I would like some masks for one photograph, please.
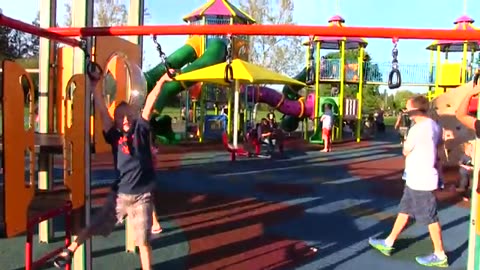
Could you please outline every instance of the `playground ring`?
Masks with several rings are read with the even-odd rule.
[[[140,67],[128,59],[127,55],[120,53],[115,53],[110,56],[107,62],[106,68],[104,72],[104,80],[103,85],[105,101],[108,106],[112,106],[112,104],[117,104],[123,100],[135,108],[136,112],[142,109],[148,93],[146,79]],[[126,81],[125,97],[117,96],[117,86],[116,82],[121,80]]]

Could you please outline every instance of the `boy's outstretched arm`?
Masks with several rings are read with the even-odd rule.
[[[99,112],[102,124],[102,128],[104,132],[108,131],[112,128],[113,124],[113,120],[108,111],[107,105],[106,105],[103,93],[103,89],[99,87],[97,87],[99,81],[90,80],[91,84],[90,85],[92,88],[94,99],[95,109]]]
[[[152,90],[148,95],[142,112],[142,118],[148,121],[150,120],[151,114],[155,103],[158,97],[159,96],[164,84],[168,82],[173,80],[165,73],[159,80],[155,86]],[[172,74],[175,71],[171,70]]]

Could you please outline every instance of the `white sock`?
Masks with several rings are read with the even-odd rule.
[[[385,244],[389,247],[392,247],[394,243],[394,241],[390,240],[391,239],[387,238],[384,240]]]
[[[434,254],[440,259],[445,259],[446,257],[446,255],[444,251],[440,252],[435,252]]]

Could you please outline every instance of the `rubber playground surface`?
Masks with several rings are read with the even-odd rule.
[[[427,229],[421,225],[411,224],[396,244],[397,252],[390,257],[386,257],[369,247],[367,240],[372,236],[385,235],[392,226],[403,187],[401,178],[403,159],[400,154],[400,146],[394,141],[385,138],[357,144],[347,143],[335,147],[332,153],[321,153],[317,150],[287,148],[286,157],[269,159],[241,159],[234,163],[228,162],[228,153],[221,151],[184,152],[180,154],[164,153],[159,156],[158,188],[156,205],[164,231],[153,240],[155,269],[246,269],[250,270],[271,269],[375,269],[404,270],[425,269],[415,263],[414,256],[428,254],[432,249]],[[455,192],[443,191],[438,193],[440,201],[440,218],[444,232],[444,240],[450,263],[450,269],[465,269],[469,211],[468,206]],[[93,239],[93,269],[139,269],[138,257],[124,252],[124,229],[122,225],[109,238],[97,237]],[[23,269],[24,237],[10,239],[0,239],[0,270]],[[109,181],[113,176],[108,160],[96,157],[93,176],[97,180]],[[37,256],[62,243],[60,239],[55,244],[37,244],[34,248]],[[103,188],[94,191],[94,204],[101,204]],[[449,175],[446,182],[454,180],[455,176]]]

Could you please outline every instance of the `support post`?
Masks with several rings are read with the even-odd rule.
[[[315,90],[314,111],[314,121],[313,134],[317,134],[318,129],[319,125],[319,121],[321,109],[320,107],[321,105],[320,82],[320,77],[321,63],[320,59],[321,41],[317,41],[315,49],[316,53],[315,58]],[[312,68],[314,67],[309,67]]]
[[[365,77],[364,70],[365,70],[364,65],[366,64],[364,61],[364,53],[365,49],[362,45],[360,48],[358,60],[359,72],[359,79],[357,97],[357,103],[358,101],[357,110],[357,114],[356,137],[356,141],[360,143],[361,137],[362,121],[363,117],[362,113],[363,105],[363,89],[364,75]]]
[[[128,15],[128,25],[133,26],[139,26],[144,24],[144,0],[130,0],[129,10]],[[125,251],[128,252],[135,253],[136,249],[133,232],[133,225],[132,225],[129,217],[127,217],[125,223]],[[128,41],[138,45],[140,48],[140,67],[142,66],[143,58],[143,36],[129,36]]]
[[[54,41],[44,38],[40,38],[39,59],[39,83],[38,112],[39,116],[38,133],[48,133],[50,129],[54,124],[51,120],[49,111],[53,108],[53,104],[49,104],[49,95],[52,95],[53,83],[51,78],[54,73],[52,69],[54,56],[52,51],[55,45]],[[48,190],[52,188],[53,182],[53,156],[50,154],[40,153],[38,157],[39,162],[38,179],[38,190]],[[57,0],[41,0],[39,9],[40,13],[40,27],[47,28],[56,26],[56,10]],[[49,243],[54,236],[52,220],[47,220],[39,223],[39,242]],[[36,162],[34,159],[29,162]]]
[[[234,96],[233,117],[233,148],[236,149],[238,148],[238,134],[239,114],[239,110],[240,90],[240,84],[239,80],[235,80],[234,85]],[[231,111],[230,107],[229,109],[229,113]]]
[[[84,131],[85,163],[85,191],[84,224],[81,224],[85,226],[90,224],[91,206],[90,182],[91,168],[91,134],[90,130],[91,102],[91,90],[88,76],[85,76],[86,81],[85,88],[85,127]],[[73,0],[72,7],[72,21],[74,27],[92,27],[93,25],[94,0]],[[73,270],[92,270],[92,260],[91,256],[92,244],[90,238],[82,246],[78,248],[74,255],[73,266]],[[86,56],[83,50],[75,47],[73,56],[74,60],[73,69],[73,74],[80,74],[85,73]],[[86,51],[91,53],[92,45],[92,40],[90,37],[87,41]]]
[[[346,63],[345,54],[345,40],[341,40],[341,52],[340,73],[340,84],[339,105],[339,118],[338,133],[337,137],[341,142],[343,135],[343,126],[344,106],[344,102],[345,80],[345,61]]]

